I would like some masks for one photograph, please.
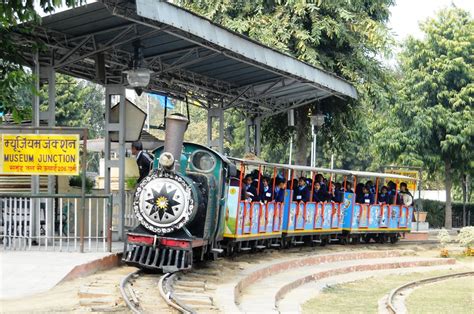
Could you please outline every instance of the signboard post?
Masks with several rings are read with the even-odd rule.
[[[81,167],[82,178],[81,203],[79,216],[80,252],[84,252],[85,213],[86,203],[85,199],[87,150],[87,128],[61,127],[11,126],[0,126],[0,174],[35,175],[78,175]],[[82,163],[80,167],[79,161],[79,136],[83,136]]]

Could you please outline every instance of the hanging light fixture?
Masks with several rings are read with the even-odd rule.
[[[123,72],[127,74],[127,80],[130,86],[134,88],[141,88],[145,87],[149,84],[150,80],[150,74],[153,72],[144,66],[143,52],[140,40],[138,40],[133,42],[134,52],[134,56],[130,63],[130,70]]]

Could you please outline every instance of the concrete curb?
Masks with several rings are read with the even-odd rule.
[[[75,266],[62,280],[57,283],[59,284],[71,280],[90,275],[99,271],[107,270],[120,265],[123,253],[115,253],[99,259],[80,265]]]
[[[280,289],[275,296],[275,304],[284,297],[287,293],[296,288],[307,283],[321,279],[344,274],[355,272],[371,271],[380,270],[403,268],[423,267],[430,266],[452,265],[456,263],[456,260],[452,258],[444,259],[439,258],[439,259],[424,260],[418,261],[393,262],[387,263],[382,263],[371,265],[357,265],[334,269],[329,270],[312,274],[299,279],[287,284]]]
[[[379,258],[398,257],[412,254],[415,252],[411,250],[392,250],[388,251],[371,251],[348,253],[338,253],[323,255],[319,255],[298,259],[294,259],[268,266],[258,270],[254,271],[238,282],[234,289],[234,302],[238,303],[242,293],[245,289],[254,283],[265,278],[285,271],[290,269],[320,264],[327,263],[351,260],[372,259]]]

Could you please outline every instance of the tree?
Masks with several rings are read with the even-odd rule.
[[[69,7],[72,7],[83,3],[85,0],[40,0],[39,2],[35,1],[2,1],[0,8],[0,39],[2,43],[2,49],[0,49],[0,112],[6,114],[13,114],[13,118],[17,121],[27,118],[31,115],[31,106],[26,106],[24,102],[26,98],[30,102],[31,97],[27,98],[28,94],[38,92],[34,90],[34,79],[21,65],[21,60],[15,50],[9,30],[18,23],[31,22],[38,25],[41,21],[39,13],[37,9],[45,13],[52,13],[55,9],[60,7],[64,4]],[[34,44],[32,49],[39,49]]]
[[[341,109],[361,110],[363,113],[367,109],[386,101],[386,80],[385,70],[381,64],[379,56],[387,53],[392,40],[385,24],[389,16],[389,7],[393,4],[392,0],[365,1],[361,0],[347,2],[342,0],[330,1],[280,0],[231,1],[225,0],[181,0],[177,3],[222,25],[311,64],[332,71],[353,83],[359,92],[360,101],[348,103],[344,101],[328,99],[298,110],[296,122],[295,155],[298,163],[306,164],[309,148],[310,125],[308,115],[319,108],[334,120],[341,119],[337,124],[344,124],[344,128],[331,130],[334,133],[341,132],[352,127],[345,122],[354,121],[339,113]],[[263,127],[269,135],[265,139],[271,142],[263,147],[264,155],[271,155],[265,151],[271,151],[282,142],[272,134],[283,134],[281,121],[286,120],[284,114],[263,120]],[[335,142],[342,151],[347,143]],[[345,133],[341,138],[348,138]],[[283,139],[289,139],[288,135]],[[332,136],[325,139],[335,138]],[[285,128],[287,134],[289,129]]]
[[[89,130],[88,138],[95,138],[103,135],[104,127],[104,115],[105,111],[104,96],[104,92],[102,88],[93,83],[60,74],[56,74],[56,126],[87,127]],[[46,111],[48,107],[47,94],[48,96],[47,85],[40,90],[40,98],[42,102],[40,105],[40,110]]]
[[[394,109],[397,114],[400,125],[396,133],[400,140],[394,140],[394,151],[403,152],[405,148],[414,148],[425,164],[433,171],[443,169],[446,193],[445,228],[452,228],[451,194],[454,171],[468,169],[474,158],[474,111],[473,107],[474,93],[474,22],[468,12],[452,7],[441,11],[434,17],[421,24],[421,28],[425,34],[423,39],[409,38],[405,44],[404,49],[400,56],[401,68],[403,75],[401,83],[401,101]]]

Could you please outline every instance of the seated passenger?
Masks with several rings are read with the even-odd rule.
[[[370,180],[366,182],[366,186],[369,188],[369,192],[375,195],[375,186],[374,186],[372,181]]]
[[[363,188],[362,199],[361,204],[373,204],[374,202],[374,196],[371,192],[370,194],[370,189],[368,186],[364,186]]]
[[[242,189],[242,195],[241,199],[243,200],[250,201],[258,201],[259,199],[256,188],[252,185],[252,180],[253,180],[251,175],[246,175]]]
[[[298,186],[294,192],[293,199],[293,201],[302,202],[308,202],[310,198],[310,187],[309,189],[306,183],[306,178],[302,177],[298,180]]]
[[[402,182],[400,185],[400,193],[399,191],[400,199],[400,203],[401,205],[410,206],[413,204],[413,198],[412,194],[408,191],[406,182]]]
[[[260,200],[261,202],[265,203],[269,202],[273,200],[273,193],[271,188],[269,185],[269,180],[267,177],[263,177],[261,181],[262,181],[262,185],[259,192]]]
[[[328,193],[321,188],[321,184],[318,182],[317,181],[314,185],[313,201],[316,202],[322,202],[327,201],[329,197]]]
[[[325,192],[327,192],[327,187],[326,182],[327,182],[325,178],[320,174],[317,174],[315,178],[315,183],[319,183],[320,185],[320,189]]]
[[[339,183],[335,183],[333,201],[337,203],[342,203],[344,196],[344,191],[342,187],[341,183],[337,182]]]
[[[395,195],[397,194],[396,191],[396,185],[393,181],[389,181],[388,184],[388,204],[395,204]]]
[[[387,204],[389,203],[389,199],[388,190],[387,186],[383,186],[379,195],[378,196],[378,203],[381,204]]]
[[[358,183],[355,190],[356,196],[356,203],[364,203],[364,197],[363,199],[364,193],[363,194],[364,184],[362,183]]]
[[[284,179],[282,180],[277,181],[274,193],[274,201],[277,202],[283,203],[284,202],[285,192],[285,183]]]
[[[350,182],[346,182],[346,185],[345,192],[352,193],[353,193],[352,187],[352,183]]]

